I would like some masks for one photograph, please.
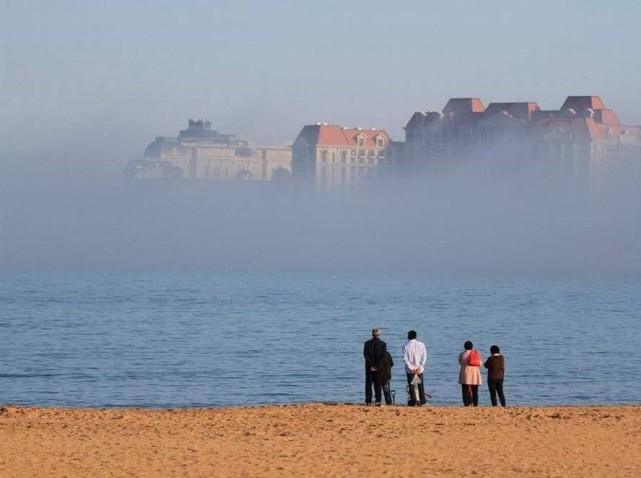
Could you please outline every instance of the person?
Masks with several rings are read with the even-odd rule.
[[[393,401],[391,393],[391,369],[394,365],[393,359],[389,351],[386,351],[382,369],[382,389],[384,396],[386,405],[392,405]]]
[[[490,350],[491,356],[485,361],[484,366],[488,370],[487,379],[492,406],[497,406],[497,393],[502,407],[506,407],[506,403],[503,388],[505,370],[504,357],[500,352],[500,348],[496,345],[491,345]]]
[[[421,381],[418,385],[418,398],[410,393],[410,398],[408,401],[408,406],[420,406],[426,404],[426,399],[424,389],[424,381],[423,376],[426,363],[427,353],[426,346],[421,342],[417,340],[417,332],[411,329],[408,333],[408,342],[402,348],[402,354],[405,366],[407,381],[411,392],[412,386],[412,382],[416,376]]]
[[[482,380],[480,370],[480,365],[470,365],[470,356],[473,349],[473,343],[467,340],[464,344],[464,351],[459,354],[459,363],[460,367],[459,378],[459,384],[461,384],[462,390],[462,398],[465,406],[478,406],[478,387],[482,384]]]
[[[365,374],[366,378],[365,385],[365,401],[366,405],[372,405],[372,385],[374,386],[375,398],[375,404],[380,407],[382,403],[382,395],[383,373],[385,354],[387,350],[385,342],[380,339],[381,331],[378,327],[372,330],[372,338],[365,342],[363,354],[365,359]]]

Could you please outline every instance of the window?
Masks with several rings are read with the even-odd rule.
[[[341,154],[341,163],[345,164],[347,160],[347,153],[346,151],[342,151]]]
[[[376,143],[378,147],[384,147],[384,138],[382,136],[378,136],[376,140]]]
[[[365,137],[360,135],[357,138],[357,145],[360,147],[364,147],[365,145]]]

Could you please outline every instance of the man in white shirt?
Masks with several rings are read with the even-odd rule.
[[[416,375],[420,380],[418,387],[419,401],[410,395],[408,406],[420,406],[426,403],[423,380],[423,374],[427,356],[426,346],[421,342],[417,340],[417,334],[414,330],[408,331],[408,342],[402,347],[402,352],[408,384],[411,391],[412,381]]]

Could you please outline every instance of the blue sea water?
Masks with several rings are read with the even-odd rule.
[[[407,397],[400,351],[408,330],[415,329],[428,348],[426,384],[434,405],[454,405],[460,403],[457,356],[465,340],[472,340],[485,358],[491,344],[499,344],[506,358],[506,397],[512,405],[616,404],[639,403],[638,346],[641,342],[641,280],[501,279],[376,276],[352,276],[187,272],[176,273],[142,272],[0,272],[0,404],[83,407],[185,407],[278,404],[325,401],[363,402],[364,374],[362,348],[373,327],[380,327],[395,361],[392,383],[400,403]],[[481,389],[481,405],[490,404],[485,384]]]

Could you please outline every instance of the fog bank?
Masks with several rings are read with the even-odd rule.
[[[93,154],[92,158],[62,150],[3,156],[0,184],[0,267],[24,269],[172,270],[197,269],[246,272],[311,271],[333,274],[358,273],[423,274],[622,275],[641,276],[641,230],[639,185],[611,184],[585,188],[537,175],[481,177],[463,168],[455,174],[445,174],[436,179],[388,184],[348,198],[333,196],[316,197],[291,195],[274,184],[194,182],[187,181],[126,183],[120,175],[125,161],[106,152]]]

